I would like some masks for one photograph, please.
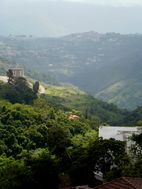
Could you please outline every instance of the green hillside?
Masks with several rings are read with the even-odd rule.
[[[95,95],[95,97],[104,100],[102,101],[107,101],[108,103],[112,103],[117,105],[119,107],[123,108],[127,107],[129,110],[133,110],[134,109],[142,104],[142,93],[141,88],[142,90],[142,84],[139,80],[135,80],[131,79],[129,80],[122,80],[115,83],[107,87]]]
[[[89,95],[83,91],[82,91],[76,87],[71,85],[63,85],[57,86],[49,85],[45,85],[46,93],[46,95],[44,95],[48,101],[57,106],[65,110],[66,111],[71,111],[76,112],[79,114],[81,114],[88,119],[94,120],[94,127],[97,123],[97,125],[101,124],[120,125],[127,125],[127,121],[124,122],[125,118],[130,113],[126,110],[123,110],[118,108],[114,105],[113,104],[109,104],[100,100],[95,99],[93,96]]]
[[[55,106],[67,112],[73,112],[76,114],[84,116],[87,120],[92,120],[92,127],[95,127],[101,124],[120,125],[127,124],[127,122],[124,123],[124,119],[125,117],[128,113],[128,111],[124,110],[118,109],[115,105],[106,103],[96,99],[74,86],[70,85],[51,85],[43,83],[41,83],[42,87],[45,88],[45,94],[41,94],[44,98],[54,106]],[[0,82],[0,87],[0,97],[1,99],[5,99],[11,102],[12,103],[17,103],[32,104],[33,102],[37,97],[37,95],[33,93],[32,88],[32,83],[34,83],[33,79],[32,82],[29,86],[29,83],[24,79],[16,79],[12,86],[7,83]]]
[[[135,162],[127,154],[125,150],[125,143],[121,141],[117,141],[113,139],[105,140],[98,138],[98,127],[102,124],[137,125],[142,125],[142,107],[137,108],[135,111],[130,112],[119,109],[113,105],[96,99],[75,87],[71,85],[62,85],[58,86],[41,83],[45,90],[45,94],[35,93],[27,79],[19,77],[14,79],[11,83],[6,83],[0,82],[0,188],[5,189],[42,189],[47,188],[58,189],[62,189],[69,186],[84,185],[88,184],[94,188],[98,184],[98,180],[94,178],[94,171],[102,170],[105,180],[108,181],[120,176],[136,176],[141,177],[141,156],[138,154],[141,149],[141,135],[133,137],[137,144],[133,154],[135,158]],[[75,115],[78,119],[71,119],[70,115]],[[110,169],[115,164],[117,168]]]
[[[5,76],[6,75],[6,71],[11,67],[15,66],[16,65],[8,61],[7,60],[7,59],[0,57],[0,76]]]
[[[78,115],[80,115],[88,119],[93,128],[95,128],[102,124],[115,125],[132,125],[134,124],[141,119],[141,116],[137,118],[137,115],[134,122],[133,119],[128,119],[126,118],[132,114],[128,111],[124,109],[121,109],[116,106],[111,102],[109,103],[105,102],[106,99],[103,99],[104,101],[99,100],[81,90],[77,87],[72,85],[67,84],[53,85],[47,84],[43,82],[40,82],[41,86],[44,90],[43,90],[45,94],[40,94],[44,98],[50,103],[53,105],[66,112],[72,112]],[[38,96],[34,94],[32,90],[32,85],[34,84],[35,80],[31,79],[28,76],[28,81],[22,79],[16,79],[12,86],[7,83],[0,82],[0,99],[4,99],[9,101],[12,103],[17,103],[32,104],[37,97]],[[122,85],[125,89],[126,88],[126,84],[120,82],[119,84],[114,87],[115,88],[111,89],[111,95],[113,90],[113,93],[117,92],[122,89]],[[99,97],[101,97],[101,94],[99,94]]]

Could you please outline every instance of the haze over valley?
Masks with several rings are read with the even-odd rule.
[[[38,38],[22,36],[18,36],[0,37],[0,54],[1,58],[6,59],[10,62],[26,68],[32,72],[45,75],[44,79],[47,77],[55,83],[70,83],[98,98],[117,105],[122,108],[134,109],[138,106],[142,104],[142,76],[141,72],[142,68],[142,55],[141,51],[142,47],[142,35],[138,34],[133,34],[125,35],[114,33],[110,33],[102,34],[91,31],[93,32],[78,33],[56,38]]]
[[[67,35],[73,33],[85,32],[90,31],[96,31],[100,33],[113,32],[126,34],[135,33],[142,33],[141,19],[142,15],[142,4],[141,0],[19,0],[1,0],[0,5],[0,35],[8,36],[9,34],[16,35],[24,35],[22,34],[44,37],[51,37]]]

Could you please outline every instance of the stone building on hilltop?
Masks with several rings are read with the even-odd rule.
[[[9,70],[12,70],[14,78],[15,77],[24,77],[24,69],[22,68],[12,68]]]

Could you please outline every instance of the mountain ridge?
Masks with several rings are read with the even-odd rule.
[[[118,33],[111,33],[101,34],[91,31],[92,32],[79,33],[57,38],[25,38],[25,40],[14,37],[4,38],[0,38],[0,57],[7,57],[8,61],[12,61],[18,64],[31,69],[31,72],[38,72],[42,74],[51,76],[62,83],[70,83],[75,85],[98,98],[108,101],[112,101],[120,107],[122,108],[135,109],[139,105],[141,105],[141,90],[138,84],[142,82],[141,72],[142,68],[141,60],[142,62],[142,55],[141,51],[142,47],[142,35],[138,34],[122,35]],[[110,98],[113,93],[107,92],[112,86],[123,80],[129,85],[129,91],[122,89],[131,99],[133,95],[132,91],[136,90],[140,92],[133,99],[133,103],[131,106],[131,100],[124,99],[126,101],[124,105],[123,101],[123,95],[120,96],[120,102],[118,103],[115,97],[119,96],[116,91],[114,96]],[[135,82],[129,82],[129,80],[137,81]],[[136,83],[137,89],[135,86]]]

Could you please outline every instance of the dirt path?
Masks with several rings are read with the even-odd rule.
[[[7,76],[0,76],[0,81],[7,82],[8,78]]]
[[[39,91],[41,94],[45,94],[45,87],[41,85],[40,84]]]
[[[40,85],[39,90],[40,95],[41,94],[45,94],[45,87],[42,85]],[[0,81],[7,82],[8,78],[7,76],[0,76]],[[32,83],[29,83],[31,87],[32,87]]]

